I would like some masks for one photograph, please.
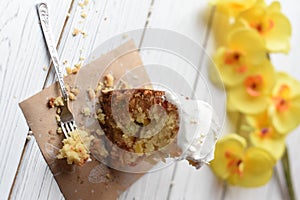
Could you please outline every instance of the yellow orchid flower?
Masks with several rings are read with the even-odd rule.
[[[236,185],[247,187],[255,187],[263,185],[269,181],[272,176],[273,168],[275,161],[271,155],[263,149],[255,147],[246,148],[246,140],[242,137],[235,134],[230,134],[226,136],[216,144],[215,155],[215,159],[211,163],[211,168],[214,173],[223,180],[227,180],[229,184]]]
[[[220,73],[225,86],[233,86],[238,84],[242,82],[245,77],[252,67],[258,66],[267,59],[266,53],[263,40],[253,31],[248,29],[242,28],[237,28],[232,31],[228,36],[227,45],[222,47],[218,48],[216,53],[213,59]]]
[[[267,6],[262,0],[258,0],[256,4],[251,8],[242,13],[238,16],[238,20],[239,19],[245,20],[247,26],[252,28],[258,32],[264,40],[266,45],[267,50],[271,52],[282,52],[287,53],[290,49],[290,43],[289,41],[291,36],[291,32],[292,32],[290,23],[288,19],[281,11],[281,6],[279,2],[275,1],[271,5]]]
[[[249,136],[251,143],[255,146],[260,147],[267,151],[277,160],[279,160],[282,156],[284,152],[285,148],[285,135],[278,133],[272,124],[269,117],[267,112],[266,111],[258,115],[246,116],[246,119],[248,123],[251,127],[250,135]]]
[[[231,107],[231,109],[239,111],[243,113],[250,114],[257,114],[268,108],[271,90],[274,84],[275,76],[274,68],[270,62],[266,60],[260,67],[258,67],[252,72],[245,77],[243,83],[229,89],[227,95],[228,93],[228,103]]]
[[[225,13],[231,16],[235,16],[241,12],[249,8],[255,4],[256,0],[211,0],[210,3],[217,6],[217,10]]]
[[[272,102],[269,107],[268,112],[269,110],[269,116],[271,119],[273,125],[277,131],[283,134],[287,133],[297,127],[300,123],[300,82],[293,78],[287,74],[282,72],[278,72],[276,78],[276,82],[272,92]]]

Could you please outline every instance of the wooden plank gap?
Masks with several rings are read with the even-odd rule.
[[[28,145],[29,140],[26,139],[25,144],[24,144],[20,159],[20,161],[18,165],[16,173],[14,177],[13,182],[11,186],[9,194],[8,199],[11,199],[11,196],[16,182],[17,176],[19,172],[23,159],[26,149],[26,148]],[[33,137],[32,135],[31,137]]]
[[[150,16],[151,18],[152,11],[153,5],[154,7],[155,0],[151,0],[151,1],[148,12],[144,27],[144,28],[140,42],[138,46],[138,49],[140,49],[142,45],[146,31],[148,27]]]
[[[201,52],[200,59],[199,68],[198,70],[200,71],[204,63],[204,56],[207,54],[204,51],[206,48],[208,44],[209,37],[211,36],[211,31],[213,23],[214,16],[215,12],[215,6],[213,6],[210,12],[210,14],[208,20],[207,28],[205,32],[204,39],[203,43],[202,44],[203,51]],[[197,76],[193,86],[194,91],[195,91],[196,88],[198,83],[199,79],[200,76]],[[192,98],[193,96],[194,98],[195,92],[193,92]]]

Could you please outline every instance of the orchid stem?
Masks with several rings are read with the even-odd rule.
[[[243,115],[240,111],[238,114],[238,116],[236,128],[236,133],[240,135],[241,128]]]
[[[285,178],[288,190],[289,197],[291,197],[288,199],[292,200],[296,200],[295,194],[293,186],[291,174],[290,169],[290,164],[288,152],[288,148],[286,146],[284,154],[282,158],[282,164]]]

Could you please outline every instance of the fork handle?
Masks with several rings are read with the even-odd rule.
[[[65,86],[63,78],[62,65],[57,52],[55,42],[53,39],[51,28],[49,21],[48,7],[46,3],[42,2],[44,3],[41,3],[37,4],[37,9],[40,20],[40,22],[42,29],[43,34],[52,60],[53,65],[54,65],[58,80],[62,93],[64,100],[67,101],[68,99],[68,95]]]

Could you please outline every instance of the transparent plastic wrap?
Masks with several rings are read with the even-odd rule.
[[[181,34],[169,30],[149,29],[145,32],[141,29],[132,31],[118,35],[104,42],[90,55],[85,64],[93,65],[93,61],[100,57],[106,50],[113,49],[131,39],[137,45],[137,49],[124,52],[115,52],[106,63],[99,72],[79,71],[74,84],[81,92],[77,95],[77,99],[73,104],[73,110],[79,125],[95,137],[91,150],[93,157],[104,164],[116,170],[133,173],[143,173],[158,170],[171,164],[177,160],[186,159],[197,168],[213,159],[214,147],[216,142],[220,135],[225,116],[226,95],[221,80],[215,72],[213,84],[210,78],[210,72],[216,70],[215,66],[202,47],[194,41]],[[104,112],[99,100],[103,90],[146,89],[166,92],[162,96],[169,102],[177,106],[179,117],[179,129],[175,139],[170,138],[170,144],[157,148],[150,152],[136,152],[131,149],[124,149],[117,145],[107,134],[113,134],[105,132],[99,121],[99,113]],[[139,133],[150,127],[152,123],[145,125],[130,123],[131,130],[140,129]],[[114,78],[113,87],[105,88],[105,78],[108,74]],[[143,64],[129,60],[131,54],[139,52]],[[120,111],[112,107],[112,116],[102,115],[106,117],[112,117],[116,122]],[[163,125],[153,134],[162,134]],[[95,97],[91,97],[90,90],[95,91]],[[166,115],[160,118],[162,122],[166,119]],[[84,114],[84,109],[89,110],[88,114]],[[128,117],[132,118],[131,113],[127,112]],[[141,138],[135,137],[133,141],[137,141]],[[123,137],[127,136],[123,130]]]

